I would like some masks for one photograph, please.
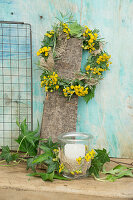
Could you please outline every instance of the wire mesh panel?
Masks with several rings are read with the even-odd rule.
[[[30,24],[21,23],[15,22],[0,22],[0,149],[2,145],[8,145],[13,151],[17,148],[16,144],[15,139],[19,134],[20,131],[16,124],[16,119],[17,117],[20,123],[25,117],[26,118],[29,128],[33,129],[32,128],[32,51],[31,32],[31,28]]]

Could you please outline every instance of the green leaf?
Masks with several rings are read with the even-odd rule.
[[[94,174],[96,177],[99,177],[99,172],[102,171],[103,166],[106,162],[110,162],[110,159],[106,150],[106,149],[101,150],[97,149],[95,149],[96,153],[97,153],[95,157],[93,158],[95,159],[92,159],[90,168],[87,170],[87,175],[89,176]]]
[[[111,182],[115,182],[114,181],[121,178],[125,176],[133,177],[133,175],[131,171],[132,170],[125,170],[127,171],[122,171],[116,175],[110,174],[105,177],[105,180],[107,180]]]
[[[112,169],[115,170],[117,173],[122,170],[127,169],[129,168],[123,165],[117,165],[117,166]]]
[[[108,171],[106,171],[104,167],[103,172],[105,174],[110,174],[114,175],[121,172],[122,171],[126,169],[128,169],[128,167],[122,165],[118,165],[112,169]]]
[[[91,162],[91,167],[90,167],[88,171],[87,169],[87,175],[89,176],[94,174],[94,176],[99,177],[99,173],[102,169],[103,164],[100,162],[101,161],[97,159],[99,158],[94,158]]]
[[[48,147],[44,144],[40,146],[39,145],[40,149],[41,149],[47,154],[51,155],[52,157],[53,154],[50,148]]]
[[[28,174],[28,176],[40,176],[41,177],[43,181],[50,180],[48,181],[53,181],[53,179],[66,180],[71,180],[60,175],[53,173],[55,172],[49,173],[36,173],[38,172],[34,173]]]
[[[106,162],[110,162],[110,159],[106,150],[106,149],[103,148],[103,150],[97,149],[94,150],[97,152],[97,156],[98,160],[100,160],[101,163],[105,164]]]
[[[88,90],[88,94],[83,97],[83,98],[87,104],[93,97],[94,97],[95,93],[96,86],[93,86],[93,88]]]
[[[118,178],[114,176],[110,174],[111,175],[107,175],[106,177],[106,181],[107,180],[111,182],[113,182]]]
[[[108,171],[107,172],[104,168],[103,173],[105,174],[109,174],[105,177],[105,181],[106,180],[113,182],[117,179],[121,178],[125,176],[133,177],[132,168],[131,169],[125,166],[121,165],[118,165],[112,169]]]
[[[70,35],[76,37],[81,37],[83,28],[81,25],[76,22],[74,22],[69,25],[70,31]]]
[[[69,179],[64,177],[57,174],[54,174],[54,179],[65,180],[71,180]]]
[[[17,150],[21,150],[20,151],[28,153],[31,156],[35,156],[37,154],[37,150],[39,142],[40,136],[37,134],[39,130],[39,123],[38,121],[38,125],[36,129],[37,130],[32,131],[28,130],[28,127],[26,123],[26,119],[20,124],[17,120],[16,122],[19,127],[20,127],[21,131],[21,133],[16,140],[16,141],[19,145],[19,149]]]
[[[131,170],[124,170],[126,171],[121,171],[117,176],[117,178],[121,178],[125,176],[133,177],[133,174]]]
[[[33,145],[29,143],[30,142],[25,139],[27,138],[24,139],[22,138],[25,138],[21,135],[19,135],[18,139],[15,141],[20,144],[21,142],[20,148],[19,146],[19,150],[22,152],[25,152],[29,154],[31,156],[36,156],[37,154],[37,149],[39,142],[39,140],[35,142],[35,146],[33,146]],[[23,139],[23,142],[22,140]]]
[[[34,173],[28,174],[28,176],[37,176],[41,177],[43,181],[47,181],[48,180],[52,182],[54,177],[54,172],[50,173],[51,174],[45,173],[41,173],[38,172]]]
[[[34,159],[35,158],[30,158],[28,159],[27,160],[27,169],[26,167],[27,170],[31,168],[33,172],[34,171],[35,173],[36,169],[35,170],[36,163],[33,163]]]
[[[0,160],[1,159],[7,160],[6,161],[8,164],[10,162],[18,159],[18,154],[11,154],[10,150],[8,146],[2,146],[2,152],[0,156]]]
[[[53,171],[57,171],[58,167],[58,166],[57,162],[55,162],[51,163],[49,166],[48,164],[47,173],[52,173]]]
[[[33,165],[35,163],[41,163],[48,159],[49,157],[49,155],[44,153],[44,154],[39,155],[38,157],[34,159],[33,163],[32,161]]]
[[[42,145],[40,146],[44,146],[50,148],[51,150],[56,149],[59,147],[59,143],[55,142],[54,144],[51,137],[49,137],[47,141],[40,144]]]

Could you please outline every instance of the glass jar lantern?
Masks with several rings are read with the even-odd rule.
[[[64,177],[71,178],[76,178],[85,177],[86,175],[86,170],[90,167],[91,163],[91,154],[93,157],[94,152],[90,152],[90,140],[92,139],[92,135],[79,132],[70,132],[58,136],[58,140],[60,144],[59,155],[60,160],[61,164],[59,170],[59,172],[63,174]]]

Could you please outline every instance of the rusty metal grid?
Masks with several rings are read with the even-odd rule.
[[[32,85],[32,44],[31,25],[26,23],[16,22],[10,22],[0,21],[0,149],[2,145],[7,145],[13,150],[17,150],[17,145],[15,141],[19,134],[20,130],[16,124],[16,117],[19,121],[20,122],[26,118],[29,127],[32,131],[33,125],[33,108]]]

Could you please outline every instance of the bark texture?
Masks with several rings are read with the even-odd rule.
[[[73,97],[69,102],[64,96],[59,96],[58,92],[54,92],[52,93],[48,92],[45,99],[43,116],[42,120],[41,135],[42,138],[47,138],[52,135],[52,138],[55,138],[60,134],[65,132],[76,131],[77,111],[78,98],[77,96]],[[63,44],[64,40],[57,42],[57,51],[60,52],[59,57],[59,61],[58,59],[55,63],[54,69],[57,70],[58,75],[67,79],[74,79],[75,77],[75,72],[76,72],[80,71],[81,65],[82,53],[81,42],[80,40],[75,38],[70,38],[72,39],[67,40],[67,45],[65,42],[64,49],[63,48]]]

